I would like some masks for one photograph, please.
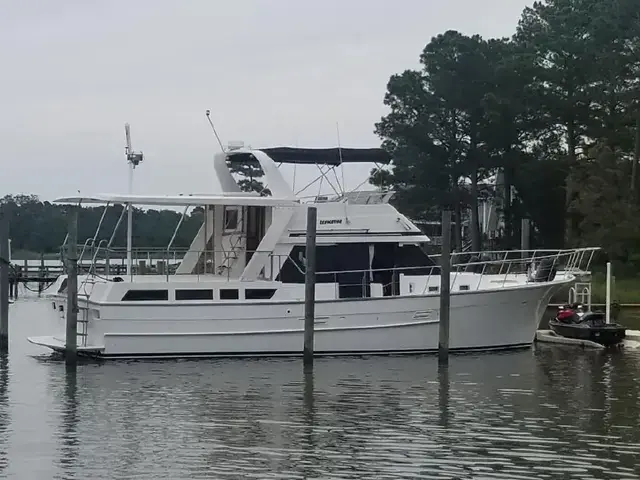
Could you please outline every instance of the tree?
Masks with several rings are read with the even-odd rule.
[[[625,181],[627,177],[626,168],[627,162],[615,151],[601,142],[589,151],[587,159],[576,167],[572,180],[579,185],[579,194],[575,197],[572,207],[581,214],[580,231],[580,245],[585,246],[599,245],[603,247],[611,260],[621,264],[627,263],[633,251],[638,249],[640,237],[640,225],[637,220],[640,213],[640,209],[637,204],[628,202],[629,183]]]
[[[236,181],[241,190],[245,192],[256,192],[263,196],[272,194],[259,179],[265,175],[258,161],[253,156],[241,155],[227,156],[227,164],[231,173],[236,175],[240,178]]]
[[[602,77],[597,67],[601,49],[596,33],[606,12],[602,0],[549,0],[544,2],[536,1],[532,7],[525,9],[519,22],[515,39],[522,52],[522,56],[533,66],[531,84],[535,95],[531,97],[535,102],[531,106],[546,123],[547,137],[562,137],[566,156],[565,209],[568,213],[566,229],[566,242],[574,241],[579,219],[569,209],[576,194],[568,180],[570,171],[577,166],[588,132],[588,126],[592,121],[592,101],[593,87]]]
[[[462,209],[470,205],[472,248],[477,251],[481,247],[478,212],[479,182],[490,173],[494,167],[487,138],[487,102],[496,85],[495,72],[500,55],[492,44],[486,42],[479,36],[467,37],[455,31],[449,31],[434,38],[425,48],[420,58],[422,71],[408,71],[392,77],[388,84],[385,103],[392,111],[376,125],[376,132],[383,140],[383,147],[389,150],[395,160],[393,174],[385,179],[399,190],[400,203],[422,205],[423,214],[431,209],[426,206],[452,209],[455,214],[456,226],[455,245],[460,250],[462,242],[459,228],[463,221]]]

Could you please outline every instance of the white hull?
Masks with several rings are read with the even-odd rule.
[[[86,325],[88,335],[78,337],[78,351],[88,355],[119,358],[144,357],[264,356],[287,355],[302,355],[304,304],[300,301],[230,303],[225,305],[201,302],[191,305],[146,305],[141,309],[137,306],[111,304],[101,305],[81,299],[79,319],[88,313],[92,317]],[[315,353],[321,355],[412,353],[437,351],[439,334],[439,295],[433,294],[360,299],[319,301],[316,305]],[[569,279],[547,283],[531,284],[485,291],[457,293],[451,294],[450,327],[450,350],[477,350],[519,348],[531,345],[542,315],[552,294]],[[33,343],[61,351],[65,350],[64,329],[59,336],[29,338]],[[59,322],[64,315],[57,310],[61,302],[66,312],[65,299],[50,297],[57,306],[52,311]],[[78,329],[82,333],[85,325],[79,322]]]
[[[186,207],[166,248],[134,252],[132,226],[127,226],[127,249],[119,251],[110,247],[116,231],[99,241],[102,218],[93,237],[81,244],[80,259],[90,255],[92,274],[78,277],[78,352],[103,357],[156,357],[298,355],[302,353],[304,320],[304,289],[309,221],[315,222],[316,305],[314,350],[317,355],[337,355],[429,352],[437,350],[439,337],[440,259],[430,258],[420,246],[431,241],[421,230],[377,192],[353,199],[346,196],[305,205],[286,183],[276,163],[310,163],[342,164],[348,152],[352,162],[391,160],[381,149],[275,149],[259,150],[236,148],[214,156],[214,171],[221,189],[219,193],[164,196],[110,195],[73,196],[56,200],[61,203],[90,204],[108,204]],[[531,252],[481,252],[464,260],[450,258],[450,350],[502,349],[527,346],[533,342],[537,326],[554,290],[574,280],[584,258],[589,262],[594,249]],[[242,192],[229,167],[231,161],[245,162],[250,159],[260,165],[270,197],[253,192]],[[189,207],[201,207],[202,223],[187,249],[176,257],[170,250]],[[64,277],[46,291],[56,320],[63,320],[67,309]],[[127,275],[97,269],[96,258],[122,258],[126,252]],[[30,342],[61,351],[65,349],[64,322],[60,322],[60,335],[30,338]],[[151,250],[155,252],[157,264],[151,267]],[[181,260],[169,268],[170,257]]]

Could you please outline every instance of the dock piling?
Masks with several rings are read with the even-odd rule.
[[[307,212],[306,250],[305,255],[306,264],[305,275],[305,305],[303,365],[313,365],[314,349],[315,297],[316,267],[316,238],[317,208],[313,206],[309,206]]]
[[[69,233],[67,245],[67,269],[68,275],[67,284],[66,339],[65,357],[67,364],[72,364],[76,362],[77,358],[77,326],[78,304],[78,278],[77,235],[77,223],[78,213],[76,207],[72,207],[69,213]]]
[[[450,332],[450,284],[451,256],[451,211],[442,211],[442,247],[440,259],[440,299],[439,322],[439,334],[438,353],[439,363],[444,364],[448,363]]]
[[[605,314],[605,318],[606,324],[611,324],[611,281],[612,273],[611,262],[607,262],[606,267],[606,297]]]
[[[9,224],[7,218],[1,215],[0,220],[0,353],[5,353],[8,351],[9,339],[9,272],[10,268],[9,255]]]
[[[44,253],[41,253],[40,260],[40,267],[39,274],[40,280],[38,283],[38,291],[39,295],[41,294],[44,289],[44,278],[46,274],[44,255]]]
[[[530,243],[530,219],[526,218],[522,218],[521,225],[521,249],[522,253],[521,254],[523,262],[529,257]],[[523,267],[526,269],[526,265]]]

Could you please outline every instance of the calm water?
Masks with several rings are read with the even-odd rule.
[[[247,479],[364,479],[625,479],[640,478],[640,371],[640,349],[611,354],[548,346],[513,353],[452,356],[448,370],[439,370],[433,356],[384,358],[318,359],[313,373],[304,373],[299,360],[248,361],[240,360],[129,362],[80,364],[74,374],[45,351],[26,342],[26,335],[51,333],[44,315],[50,304],[24,299],[11,306],[11,351],[8,358],[0,359],[0,478],[33,479]]]

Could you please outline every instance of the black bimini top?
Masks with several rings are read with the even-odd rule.
[[[281,147],[258,149],[265,153],[277,163],[296,164],[313,164],[339,166],[342,163],[368,163],[389,164],[391,161],[391,156],[384,150],[380,148],[306,148]]]

